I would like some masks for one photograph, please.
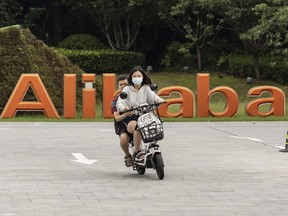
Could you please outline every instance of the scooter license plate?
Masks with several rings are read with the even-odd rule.
[[[143,116],[139,117],[138,122],[139,120],[139,125],[143,127],[144,126],[151,124],[154,120],[153,116],[150,114],[144,114],[146,115],[141,115]]]

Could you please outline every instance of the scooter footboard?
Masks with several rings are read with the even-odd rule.
[[[143,162],[140,162],[134,161],[135,168],[134,167],[133,165],[133,169],[137,169],[136,168],[136,166],[138,166],[148,168],[154,168],[155,166],[154,159],[153,161],[154,155],[154,154],[158,153],[162,154],[161,153],[159,146],[158,148],[150,148],[146,154],[145,155]]]

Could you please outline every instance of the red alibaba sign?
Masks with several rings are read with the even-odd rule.
[[[1,118],[13,118],[17,111],[43,111],[47,118],[60,118],[47,91],[38,74],[22,74],[1,115]],[[219,117],[231,117],[235,116],[238,110],[239,101],[237,93],[231,87],[221,86],[210,89],[208,73],[197,74],[197,94],[196,113],[197,117],[206,117],[210,116]],[[272,115],[277,116],[285,116],[285,94],[281,89],[271,86],[259,86],[253,88],[248,91],[248,97],[258,97],[250,102],[246,105],[245,110],[248,116],[261,116],[263,117]],[[169,86],[159,90],[157,94],[163,97],[169,97],[172,93],[176,92],[180,94],[181,98],[166,98],[167,103],[159,107],[159,114],[163,117],[194,117],[195,101],[195,97],[192,91],[187,88],[179,86]],[[96,95],[96,91],[93,87],[96,78],[94,74],[82,74],[82,82],[85,83],[85,88],[82,89],[82,118],[95,118]],[[76,118],[76,74],[64,74],[64,118]],[[115,91],[115,74],[103,74],[103,117],[108,118],[113,117],[111,110],[111,104]],[[216,93],[220,93],[224,95],[226,99],[226,108],[221,112],[213,112],[209,105],[210,97]],[[23,101],[29,86],[31,86],[38,101]],[[173,104],[177,104],[181,105],[181,109],[176,113],[169,112],[168,107]],[[271,109],[267,112],[263,112],[259,111],[259,106],[265,104],[271,104]],[[261,94],[268,91],[272,97],[261,98]]]

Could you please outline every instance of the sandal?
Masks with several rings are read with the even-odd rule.
[[[133,166],[133,162],[132,157],[129,153],[129,155],[127,155],[123,158],[125,159],[124,162],[126,166],[126,167],[130,167]]]
[[[143,161],[145,157],[145,153],[144,153],[140,151],[138,152],[137,153],[135,157],[135,160],[139,162],[139,161]]]

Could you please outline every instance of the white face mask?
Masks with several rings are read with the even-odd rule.
[[[143,81],[143,77],[132,77],[132,82],[136,85],[141,85],[142,81]]]

